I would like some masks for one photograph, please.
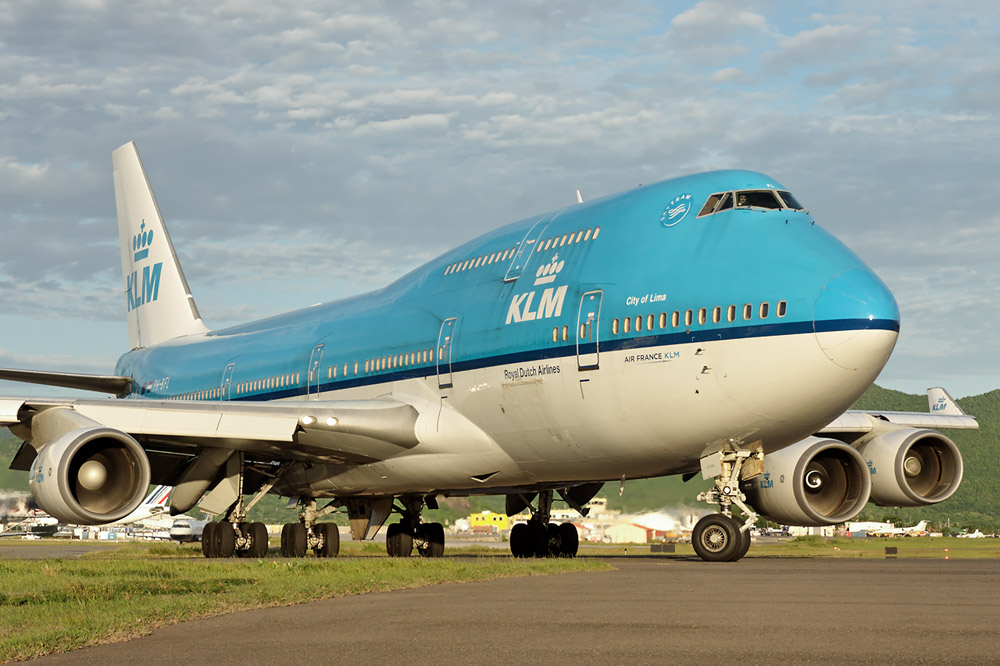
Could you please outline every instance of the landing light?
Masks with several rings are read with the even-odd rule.
[[[316,421],[316,418],[312,416],[302,416],[300,419],[300,423],[305,426],[313,425]]]
[[[328,417],[326,420],[326,425],[331,427],[335,426],[339,423],[339,419],[335,417]]]

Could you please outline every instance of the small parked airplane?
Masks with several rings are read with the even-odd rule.
[[[514,556],[576,555],[579,537],[573,524],[549,522],[555,494],[578,511],[609,481],[701,473],[716,483],[698,498],[721,509],[697,522],[691,539],[703,560],[739,560],[750,546],[749,529],[759,513],[780,524],[814,526],[846,522],[870,500],[888,506],[921,506],[950,498],[962,480],[962,457],[952,440],[927,428],[978,427],[941,389],[931,389],[932,413],[844,412],[875,380],[895,345],[901,317],[892,293],[864,262],[822,227],[784,186],[761,172],[725,170],[672,179],[518,221],[458,246],[378,291],[221,330],[209,330],[200,316],[133,142],[114,150],[113,165],[130,347],[107,376],[0,369],[0,378],[110,393],[122,399],[0,398],[0,422],[25,441],[10,467],[27,471],[37,504],[67,523],[97,524],[118,521],[139,506],[150,481],[174,487],[170,511],[182,514],[196,505],[223,520],[205,525],[207,557],[266,554],[268,533],[262,524],[246,522],[248,508],[267,491],[289,497],[300,507],[299,520],[283,526],[281,546],[285,556],[338,554],[338,528],[319,519],[338,509],[347,511],[354,539],[371,538],[394,511],[402,517],[386,529],[387,552],[394,556],[443,554],[443,525],[421,521],[422,507],[436,508],[438,496],[503,494],[509,516],[528,508],[533,516],[509,535]]]

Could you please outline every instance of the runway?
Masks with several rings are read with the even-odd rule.
[[[1000,662],[1000,560],[879,560],[748,558],[735,563],[715,564],[675,557],[607,557],[615,571],[508,579],[479,583],[451,584],[328,600],[290,607],[252,611],[171,626],[127,643],[97,647],[35,660],[41,664],[104,665],[111,663],[175,664],[180,660],[219,666],[270,663],[313,665],[317,663],[560,664],[604,663],[657,664],[747,663],[752,664],[980,664]]]

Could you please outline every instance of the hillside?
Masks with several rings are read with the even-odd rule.
[[[985,394],[957,400],[964,410],[978,418],[981,428],[977,431],[950,431],[946,433],[959,446],[966,464],[963,484],[952,498],[936,506],[905,509],[888,509],[869,504],[860,517],[864,520],[887,520],[909,524],[925,519],[942,528],[978,528],[987,533],[1000,531],[1000,519],[994,510],[1000,500],[1000,485],[992,475],[1000,467],[1000,389]],[[609,508],[631,513],[686,506],[697,507],[696,494],[710,485],[699,476],[686,483],[678,477],[630,481],[626,483],[623,494],[619,496],[619,484],[609,481],[600,495],[608,498]],[[927,411],[927,396],[908,394],[874,386],[854,405],[856,409],[907,411]],[[446,499],[439,511],[427,513],[427,518],[444,522],[485,509],[502,511],[503,497],[475,497]],[[27,490],[27,474],[6,469],[20,442],[5,429],[0,428],[0,489]],[[280,523],[294,520],[295,512],[285,509],[286,499],[269,495],[251,511],[251,519],[272,523]]]

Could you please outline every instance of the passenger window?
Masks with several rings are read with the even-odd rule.
[[[558,327],[554,327],[552,331],[552,339],[553,343],[558,342]]]
[[[566,244],[567,236],[565,233],[561,238],[559,243],[559,247],[561,247]]]
[[[366,358],[364,368],[366,373],[370,372],[370,360]]]
[[[693,311],[689,309],[685,313],[685,326],[691,326],[693,322]]]
[[[629,333],[631,329],[631,317],[628,317],[624,318],[624,333]]]
[[[674,311],[672,314],[672,327],[677,328],[680,323],[680,315],[679,311]]]
[[[579,339],[586,339],[586,334],[587,324],[585,323],[580,323]]]
[[[562,340],[567,342],[568,338],[568,326],[563,326],[562,333]]]
[[[707,308],[699,308],[698,320],[699,324],[705,324],[707,320]]]
[[[612,333],[616,335],[619,333],[619,319],[615,318],[612,323]]]
[[[582,237],[584,232],[582,230],[577,233],[576,240],[575,242],[577,243],[581,242]]]
[[[743,320],[751,320],[752,316],[753,309],[752,304],[745,304],[743,308]]]
[[[768,316],[769,308],[769,304],[766,302],[762,302],[759,307],[759,315],[761,319],[766,319]]]
[[[593,236],[593,238],[595,241],[600,232],[601,228],[599,226],[595,228]]]
[[[736,317],[736,305],[729,305],[727,309],[727,320],[732,323]]]
[[[667,319],[666,318],[667,316],[665,312],[661,312],[659,315],[659,328],[662,329],[666,328],[666,323]]]
[[[358,365],[359,367],[358,361],[355,361],[354,366],[354,374],[356,375],[358,372]]]
[[[642,323],[643,319],[642,316],[636,316],[635,319],[635,331],[639,333],[642,329]]]
[[[714,323],[719,323],[721,320],[721,307],[716,305],[713,309],[713,314],[712,319]]]
[[[777,317],[785,317],[787,310],[787,302],[784,300],[778,302],[777,307]]]
[[[591,228],[588,228],[585,233],[583,241],[587,241],[589,240],[591,236],[592,230]]]
[[[654,327],[654,315],[650,313],[647,317],[647,324],[646,326],[647,330],[652,330]]]

